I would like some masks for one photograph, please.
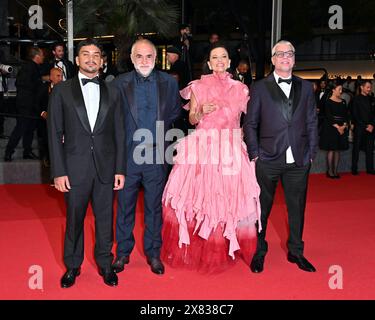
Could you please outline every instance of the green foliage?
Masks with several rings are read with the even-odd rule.
[[[156,32],[161,36],[170,37],[176,32],[179,13],[178,7],[165,0],[74,0],[74,29],[75,35],[96,35],[113,34],[120,36],[132,37],[139,33]]]

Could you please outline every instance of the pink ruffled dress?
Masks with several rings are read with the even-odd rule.
[[[211,113],[204,116],[197,126],[195,131],[179,141],[173,167],[163,193],[163,242],[161,258],[172,267],[185,267],[207,273],[220,272],[232,264],[239,253],[248,264],[256,246],[256,220],[260,224],[260,208],[259,199],[260,189],[256,180],[255,163],[249,161],[245,143],[243,141],[240,126],[240,114],[246,111],[249,97],[247,86],[232,79],[230,73],[205,75],[192,82],[180,92],[182,97],[188,100],[193,93],[199,107],[208,102],[215,104],[219,107]]]

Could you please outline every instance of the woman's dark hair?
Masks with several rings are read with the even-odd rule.
[[[82,47],[87,46],[93,45],[97,47],[100,51],[101,53],[103,50],[103,48],[96,39],[92,38],[88,38],[84,40],[83,40],[77,45],[77,49],[76,50],[78,56],[79,54],[79,53],[82,48]]]
[[[343,85],[343,81],[340,79],[336,79],[329,81],[327,85],[327,89],[331,92],[339,86],[342,86]]]
[[[202,66],[202,74],[206,75],[208,74],[212,74],[212,70],[209,69],[207,63],[209,60],[211,53],[211,51],[217,48],[224,48],[228,53],[229,56],[229,51],[225,44],[224,43],[219,41],[220,42],[215,42],[214,44],[210,45],[209,49],[208,54],[205,59]]]
[[[225,49],[228,53],[229,56],[229,50],[228,49],[226,45],[222,42],[218,41],[219,42],[216,42],[210,46],[208,54],[207,61],[209,60],[210,56],[212,51],[217,48],[221,48]],[[228,55],[228,59],[229,57]]]

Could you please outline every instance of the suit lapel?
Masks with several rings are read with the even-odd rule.
[[[85,105],[83,96],[80,85],[78,76],[77,76],[72,79],[72,93],[74,102],[74,106],[76,109],[79,118],[85,130],[91,133],[91,130],[88,117],[87,112]]]
[[[300,101],[302,84],[300,79],[294,76],[292,78],[292,89],[294,90],[293,105],[293,115],[298,106]]]
[[[109,109],[109,100],[108,89],[102,80],[101,82],[100,80],[100,97],[99,110],[95,124],[93,131],[94,133],[101,126],[106,116]]]
[[[160,76],[158,72],[156,75],[157,81],[157,92],[158,96],[157,101],[158,101],[157,112],[157,120],[164,120],[165,111],[166,107],[167,87],[167,81],[163,81]]]
[[[137,108],[134,94],[135,86],[135,81],[136,81],[134,72],[133,70],[133,75],[131,80],[124,83],[124,89],[126,94],[126,98],[128,102],[129,108],[133,118],[136,124],[138,125],[138,119]]]

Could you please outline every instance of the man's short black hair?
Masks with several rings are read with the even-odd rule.
[[[52,47],[52,51],[55,51],[57,47],[62,46],[64,49],[65,47],[64,43],[60,42],[57,42],[53,44]]]
[[[78,45],[76,51],[78,56],[79,54],[79,53],[82,48],[82,47],[87,46],[93,45],[96,46],[99,50],[101,53],[103,50],[103,48],[96,39],[92,38],[87,38],[87,39],[80,41]]]
[[[190,28],[190,25],[188,24],[180,24],[179,29],[180,30],[187,29],[185,28]]]
[[[249,66],[250,66],[249,61],[245,59],[241,59],[238,63],[237,66],[242,65],[240,64],[245,64]]]

